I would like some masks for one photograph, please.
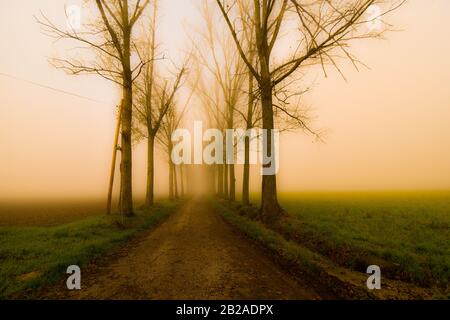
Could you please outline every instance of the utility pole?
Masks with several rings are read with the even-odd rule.
[[[114,141],[111,168],[108,194],[107,205],[107,215],[111,215],[112,200],[112,196],[114,180],[115,171],[117,154],[118,148],[119,150],[118,142],[120,131],[122,114],[123,104],[123,99],[119,107],[116,127]]]

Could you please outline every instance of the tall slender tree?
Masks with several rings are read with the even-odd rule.
[[[333,0],[321,1],[299,0],[253,0],[250,4],[250,10],[243,13],[239,11],[236,3],[249,0],[216,0],[218,7],[221,11],[241,57],[258,84],[262,113],[262,128],[268,130],[268,134],[263,136],[264,153],[268,155],[270,162],[263,165],[264,168],[275,167],[273,153],[274,148],[273,133],[275,126],[275,110],[289,115],[288,110],[280,103],[274,103],[274,97],[284,82],[295,75],[296,71],[315,63],[320,63],[325,68],[325,64],[332,64],[339,72],[338,58],[340,52],[356,66],[358,61],[349,51],[350,42],[357,39],[379,37],[388,27],[378,30],[369,30],[366,23],[371,19],[377,19],[402,5],[406,1],[352,0]],[[276,176],[275,172],[263,175],[262,182],[261,211],[262,218],[269,221],[281,216],[283,211],[278,202]],[[287,28],[286,31],[298,44],[295,49],[282,59],[274,60],[274,51],[277,41],[280,37],[281,31],[287,20],[296,21],[299,28]],[[241,23],[250,19],[255,29],[255,45],[260,69],[256,69],[245,49],[245,40],[240,30],[246,26]],[[365,14],[370,6],[385,3],[389,6],[378,16],[368,18]],[[310,131],[308,127],[301,118],[293,115],[303,128]]]
[[[172,161],[171,157],[174,146],[172,140],[173,133],[179,128],[184,118],[184,116],[188,108],[195,89],[195,84],[185,101],[184,106],[177,108],[177,99],[173,98],[169,107],[162,121],[160,134],[156,136],[158,141],[165,151],[168,163],[169,173],[169,199],[179,198],[178,187],[178,181],[180,181],[181,190],[181,196],[184,196],[184,185],[183,164],[176,166]],[[180,175],[177,174],[177,168],[178,166]]]
[[[144,72],[141,80],[137,85],[139,89],[137,90],[138,96],[135,104],[136,114],[136,124],[135,129],[139,134],[139,136],[146,138],[148,142],[147,171],[147,182],[146,205],[151,206],[154,202],[154,180],[155,142],[162,126],[163,127],[166,116],[171,114],[176,93],[182,84],[182,80],[186,72],[187,59],[183,65],[176,73],[171,83],[163,77],[159,76],[157,81],[156,73],[152,66],[148,67]],[[172,167],[170,167],[171,176],[170,179],[173,179],[172,174]],[[154,52],[154,45],[150,52]],[[172,146],[170,140],[169,147]]]
[[[86,2],[95,6],[97,15],[94,22],[86,25],[87,31],[76,31],[73,27],[66,30],[55,25],[44,15],[37,19],[45,32],[54,37],[75,40],[85,45],[94,52],[97,60],[88,62],[77,58],[67,59],[52,58],[53,65],[64,70],[73,75],[84,74],[94,74],[99,75],[118,84],[122,88],[121,133],[121,159],[120,170],[121,174],[120,185],[120,213],[126,216],[133,216],[132,181],[132,123],[133,83],[140,73],[142,69],[149,61],[142,60],[134,65],[131,60],[134,49],[134,29],[149,3],[149,0],[142,1],[138,0],[91,0]]]
[[[242,86],[245,80],[245,72],[246,68],[244,62],[240,59],[239,54],[233,44],[233,40],[231,36],[223,36],[217,26],[215,12],[207,2],[203,2],[202,12],[205,28],[200,34],[208,51],[196,45],[198,59],[219,85],[224,102],[223,116],[225,117],[225,121],[226,129],[234,129],[235,123],[235,114],[239,103],[244,93]],[[225,197],[230,200],[234,201],[236,197],[236,186],[235,167],[234,160],[227,159],[224,154],[223,178],[225,191]]]
[[[166,109],[155,103],[154,98],[155,76],[155,60],[157,45],[156,37],[158,1],[154,0],[152,16],[146,32],[144,32],[143,38],[140,44],[140,55],[150,61],[145,67],[141,77],[135,86],[138,98],[134,106],[136,111],[135,118],[137,119],[136,126],[138,134],[137,139],[145,137],[147,141],[147,169],[146,192],[145,202],[148,207],[154,204],[154,177],[155,145],[155,138],[160,126],[165,113]],[[139,129],[143,124],[145,133]]]

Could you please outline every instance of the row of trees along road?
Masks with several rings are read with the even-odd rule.
[[[86,45],[93,55],[92,61],[73,57],[69,59],[52,58],[52,64],[72,74],[96,74],[119,85],[122,92],[122,100],[119,110],[119,122],[121,137],[120,191],[119,212],[127,217],[133,214],[132,191],[132,142],[146,139],[148,150],[146,205],[152,205],[154,201],[154,175],[155,141],[162,145],[169,162],[169,197],[178,197],[178,181],[182,182],[180,193],[184,193],[183,166],[179,166],[180,177],[170,159],[173,146],[171,135],[181,124],[194,92],[203,109],[210,126],[223,131],[239,127],[249,129],[257,127],[268,130],[269,134],[263,136],[264,152],[270,157],[274,142],[271,132],[276,128],[283,130],[300,129],[318,138],[322,135],[310,127],[310,119],[301,98],[309,87],[297,85],[313,66],[320,66],[326,76],[328,67],[334,68],[344,76],[340,66],[343,60],[348,60],[357,68],[362,64],[350,51],[351,43],[358,40],[380,37],[392,27],[384,22],[376,28],[368,28],[371,24],[402,5],[406,0],[228,0],[200,1],[198,7],[203,18],[203,26],[190,34],[194,54],[186,54],[180,66],[164,73],[159,61],[167,60],[158,53],[157,27],[158,7],[157,0],[91,0],[85,2],[96,9],[91,23],[85,24],[83,31],[59,28],[43,14],[38,20],[44,31],[58,39],[71,39]],[[262,176],[260,216],[264,221],[271,221],[282,215],[283,211],[278,202],[276,174]],[[223,198],[236,200],[236,180],[234,164],[227,164],[225,160],[223,165],[213,165],[217,181],[217,193]],[[242,198],[243,204],[249,205],[250,157],[250,139],[245,136],[245,162],[243,170]],[[178,104],[177,93],[187,82],[191,92],[182,107]],[[382,10],[376,15],[368,15],[370,8],[375,5]],[[289,49],[280,40],[286,36],[292,45]],[[188,73],[187,64],[193,72]]]
[[[383,22],[378,28],[368,28],[371,23],[380,19],[388,13],[400,7],[405,1],[383,0],[215,0],[220,10],[235,44],[236,49],[251,75],[257,84],[253,94],[258,97],[262,116],[262,128],[270,131],[275,128],[276,119],[279,114],[287,116],[298,123],[299,127],[314,135],[319,134],[310,128],[302,115],[291,111],[290,98],[299,94],[298,89],[293,93],[290,84],[307,71],[311,65],[321,65],[326,75],[326,65],[330,65],[342,73],[339,64],[343,58],[351,61],[356,68],[360,62],[349,50],[351,43],[357,40],[380,37],[391,27]],[[282,215],[283,211],[278,202],[277,193],[276,174],[262,176],[261,201],[260,213],[263,220],[270,221]],[[290,37],[295,46],[295,50],[277,50],[277,43],[283,34]],[[272,151],[273,136],[269,134],[263,136],[263,144],[269,156]],[[375,4],[380,10],[380,14],[368,16],[368,9]]]
[[[91,0],[85,2],[86,8],[85,12],[92,12],[91,22],[83,24],[83,31],[58,26],[43,14],[37,20],[44,32],[55,39],[66,39],[81,43],[88,52],[87,57],[52,58],[51,63],[56,67],[64,70],[71,75],[95,74],[115,83],[121,88],[122,97],[118,112],[118,131],[120,127],[120,147],[115,144],[114,149],[119,150],[121,156],[120,175],[119,213],[125,216],[133,216],[132,177],[132,143],[145,138],[148,142],[146,205],[152,205],[154,200],[154,156],[155,142],[162,127],[164,131],[173,130],[172,125],[181,123],[176,110],[175,96],[181,85],[186,73],[187,58],[183,60],[182,66],[164,77],[156,66],[157,62],[167,60],[157,54],[158,45],[156,36],[158,0]],[[111,199],[108,198],[108,214],[111,209]],[[161,142],[168,141],[160,137]],[[111,178],[111,189],[113,183]]]

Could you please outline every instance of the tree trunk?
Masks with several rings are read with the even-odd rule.
[[[129,26],[124,26],[123,39],[123,55],[122,59],[123,75],[123,103],[124,101],[121,128],[121,163],[120,167],[121,171],[121,197],[120,213],[124,216],[133,216],[132,183],[132,142],[131,138],[132,132],[132,105],[133,101],[132,92],[131,50],[131,30]],[[128,8],[123,9],[127,10]]]
[[[184,179],[183,168],[183,164],[180,164],[180,181],[181,195],[182,199],[185,195],[184,186]]]
[[[169,200],[173,200],[174,198],[174,166],[169,156],[168,164],[169,168],[169,180],[168,178],[169,184]],[[171,155],[172,153],[173,146],[169,143],[168,148],[168,154]]]
[[[149,132],[148,136],[147,145],[148,143],[147,158],[147,177],[146,200],[146,205],[151,207],[154,203],[154,142],[155,140],[153,135]]]
[[[211,165],[213,166],[209,166],[208,175],[209,173],[210,179],[210,187],[209,189],[211,194],[215,195],[216,193],[216,185],[217,187],[216,180],[216,171],[215,165]]]
[[[229,167],[229,175],[230,185],[229,196],[229,200],[234,201],[235,201],[235,180],[236,182],[235,175],[235,168],[234,164],[230,164]]]
[[[118,211],[120,215],[122,204],[122,190],[123,186],[122,183],[120,183],[119,190],[118,208]]]
[[[262,110],[263,124],[263,129],[267,129],[267,134],[263,136],[263,151],[268,157],[272,157],[272,145],[275,141],[272,141],[272,131],[274,128],[273,105],[272,100],[272,88],[270,78],[268,77],[260,83],[261,95]],[[262,180],[261,209],[261,214],[264,221],[272,221],[279,217],[283,212],[278,202],[276,180],[276,175],[275,173],[271,175],[263,175]],[[262,166],[266,167],[275,166],[275,163],[270,163]],[[273,157],[273,161],[275,161],[275,157]]]
[[[219,164],[217,164],[218,184],[218,195],[219,197],[223,197],[224,182],[223,179],[223,165]]]
[[[174,185],[174,198],[177,199],[179,198],[178,191],[177,173],[176,167],[172,162],[173,171]]]
[[[173,180],[174,182],[173,175],[173,167],[171,163],[169,161],[169,200],[173,200],[174,198],[174,191]]]
[[[242,197],[242,201],[244,205],[248,205],[250,204],[249,195],[249,182],[250,174],[249,153],[249,149],[250,145],[249,138],[245,137],[245,160],[243,168],[243,186]]]
[[[228,179],[228,166],[225,162],[223,165],[223,172],[224,190],[224,199],[228,199],[229,197]]]
[[[121,193],[120,214],[127,216],[133,216],[132,186],[132,155],[131,132],[132,110],[132,96],[131,73],[125,78],[123,91],[124,99],[124,107],[122,116],[121,147],[121,163],[120,167],[121,175]]]
[[[243,173],[243,182],[242,201],[245,206],[250,204],[249,195],[250,163],[250,138],[247,136],[245,136],[244,144],[245,148],[244,153],[245,158],[244,162]],[[253,75],[249,71],[248,96],[247,119],[247,127],[246,125],[247,131],[253,127],[253,106],[254,102],[253,85]]]

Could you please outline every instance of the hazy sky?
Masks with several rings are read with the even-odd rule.
[[[450,189],[450,0],[410,0],[408,4],[389,19],[401,31],[389,34],[386,41],[373,41],[356,44],[352,50],[371,70],[361,69],[358,73],[350,66],[344,66],[347,82],[334,72],[330,72],[327,79],[317,73],[314,89],[306,99],[315,117],[314,126],[328,131],[324,143],[317,142],[303,133],[289,134],[281,140],[280,190],[409,189]],[[110,83],[94,76],[71,77],[49,65],[46,58],[61,53],[49,38],[41,33],[33,17],[41,10],[57,21],[64,21],[64,3],[77,5],[78,1],[41,0],[37,1],[14,1],[0,0],[0,37],[3,42],[0,58],[0,72],[92,98],[95,102],[59,93],[0,75],[0,143],[1,147],[0,168],[0,198],[81,196],[105,194],[115,121],[114,109],[119,97],[117,89]],[[183,21],[191,22],[198,18],[194,4],[200,0],[163,0],[161,9],[160,36],[167,53],[175,58],[186,40]],[[134,157],[135,193],[142,193],[145,185],[145,145],[136,146]],[[166,189],[166,175],[165,164],[160,158],[157,173],[157,185],[163,193]],[[256,179],[252,186],[258,187]]]

